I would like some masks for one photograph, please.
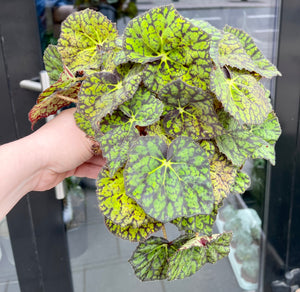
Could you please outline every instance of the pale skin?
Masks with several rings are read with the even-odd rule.
[[[100,155],[95,155],[91,149],[94,143],[91,139],[87,138],[85,133],[78,128],[73,117],[74,109],[70,109],[64,111],[52,120],[33,133],[19,140],[0,146],[0,170],[1,176],[0,183],[0,220],[5,216],[24,195],[31,191],[42,191],[50,189],[69,176],[96,178],[101,168],[106,162],[104,158]]]

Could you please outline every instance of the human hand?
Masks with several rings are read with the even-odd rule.
[[[79,129],[76,124],[73,116],[75,109],[69,109],[64,111],[57,116],[34,133],[31,135],[38,147],[40,155],[39,162],[39,170],[32,187],[36,191],[41,191],[52,188],[67,177],[72,176],[96,178],[101,168],[105,164],[106,160],[100,155],[94,155],[92,148],[94,143],[91,139],[87,138],[85,133]]]

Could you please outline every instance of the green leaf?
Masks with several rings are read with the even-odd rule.
[[[135,251],[129,261],[133,268],[136,275],[139,279],[143,281],[156,280],[161,280],[166,279],[166,275],[168,262],[169,250],[169,243],[166,239],[158,237],[151,237],[144,242],[140,243]]]
[[[227,133],[221,136],[216,137],[217,145],[220,151],[226,155],[227,157],[234,165],[239,167],[243,165],[247,158],[251,157],[256,150],[266,143],[264,140],[254,134],[250,126],[242,126],[225,112],[222,112],[219,114],[221,122],[223,122],[223,125],[227,131]]]
[[[192,24],[198,27],[207,33],[207,34],[212,35],[213,35],[219,32],[219,31],[216,27],[212,26],[209,22],[203,20],[197,19],[198,20],[193,19],[189,19],[189,22],[190,20]]]
[[[76,72],[77,70],[94,69],[98,70],[101,64],[101,56],[100,52],[105,48],[106,43],[116,39],[118,35],[115,25],[102,14],[90,9],[72,13],[62,24],[60,37],[58,41],[58,49],[65,64],[69,67],[72,72]]]
[[[167,240],[160,237],[156,237],[152,236],[144,242],[139,243],[138,247],[137,247],[129,261],[133,268],[137,277],[142,281],[159,280],[167,279],[168,260],[184,242],[186,242],[188,237],[184,236],[177,239],[171,243]]]
[[[134,242],[139,242],[143,241],[147,238],[153,233],[159,231],[162,227],[163,224],[159,222],[153,221],[148,222],[138,227],[133,227],[135,226],[130,225],[123,227],[114,223],[110,219],[106,218],[105,217],[105,222],[106,226],[110,232],[119,237],[125,240],[128,240]]]
[[[112,114],[115,109],[120,105],[131,98],[135,93],[139,86],[141,79],[140,67],[136,67],[130,71],[122,80],[119,74],[115,74],[104,71],[87,77],[82,84],[77,107],[78,111],[82,113],[89,120],[90,120],[94,130],[98,130],[101,120],[108,114]]]
[[[167,56],[167,53],[175,49],[180,45],[185,34],[191,26],[174,8],[175,7],[171,6],[165,6],[154,8],[139,16],[131,20],[128,24],[124,32],[123,39],[123,46],[128,59],[134,62],[143,63],[153,62]]]
[[[269,93],[254,77],[249,74],[238,74],[235,72],[226,69],[227,73],[231,74],[232,78],[226,78],[224,72],[219,68],[212,71],[211,80],[211,91],[216,94],[217,99],[223,104],[225,111],[229,112],[240,124],[260,124],[265,120],[272,109],[270,101],[268,97]]]
[[[147,134],[149,136],[158,136],[165,141],[168,146],[171,143],[172,139],[172,138],[168,136],[164,128],[163,127],[162,122],[161,120],[151,125],[146,128]]]
[[[87,136],[91,137],[95,137],[95,132],[92,127],[91,123],[86,117],[86,116],[77,109],[77,110],[74,114],[74,118],[78,127],[87,134]]]
[[[253,153],[252,158],[256,159],[257,158],[262,158],[268,160],[269,160],[272,165],[275,165],[275,143],[279,138],[281,134],[281,128],[278,119],[273,111],[268,116],[264,123],[260,125],[254,126],[252,128],[253,133],[260,138],[266,142]]]
[[[154,137],[148,136],[137,139],[128,155],[128,160],[124,173],[126,194],[134,199],[145,211],[148,215],[162,222],[167,222],[178,217],[188,217],[200,214],[210,214],[213,208],[214,199],[212,191],[209,169],[209,165],[206,153],[190,138],[186,137],[179,137],[172,141],[169,148],[161,137]]]
[[[144,88],[139,88],[131,100],[129,100],[120,106],[120,110],[114,112],[111,116],[109,115],[101,121],[101,132],[105,134],[97,138],[102,150],[103,156],[107,158],[107,163],[109,167],[111,175],[114,175],[115,171],[116,171],[125,164],[127,157],[127,153],[129,150],[131,144],[139,135],[139,133],[135,126],[147,126],[158,120],[163,110],[163,105],[161,101],[157,99],[149,91]]]
[[[237,173],[236,168],[225,156],[219,153],[215,153],[210,163],[210,173],[213,187],[213,191],[215,198],[217,204],[221,203],[223,199],[227,197],[230,192],[231,188],[235,181],[236,173]]]
[[[192,275],[198,271],[204,264],[209,263],[214,263],[219,260],[228,255],[230,251],[230,243],[232,235],[231,233],[224,233],[222,234],[215,234],[211,237],[205,236],[197,236],[187,242],[171,257],[169,261],[168,275],[168,280],[181,279],[188,277]]]
[[[245,51],[243,46],[239,40],[236,36],[228,32],[224,32],[218,44],[218,51],[219,55],[218,59],[218,63],[221,67],[227,65],[240,69],[245,69],[251,72],[253,71],[257,72],[257,67],[249,55]]]
[[[209,51],[208,35],[204,32],[185,19],[175,10],[173,6],[163,6],[155,8],[134,19],[129,23],[124,32],[124,41],[123,46],[128,60],[144,64],[148,63],[145,69],[143,79],[144,83],[151,91],[156,92],[161,89],[164,85],[188,72],[187,66],[195,62],[199,75],[208,80],[209,74],[205,68],[209,68],[208,63],[210,62]]]
[[[123,174],[123,170],[118,171],[113,177],[109,177],[109,172],[107,168],[103,168],[100,172],[96,183],[97,187],[97,193],[99,201],[99,207],[103,215],[109,219],[114,223],[120,225],[120,227],[125,227],[129,225],[135,228],[137,228],[150,222],[154,223],[154,220],[147,215],[139,205],[131,198],[126,195],[125,191]]]
[[[129,150],[132,142],[140,136],[138,131],[128,117],[123,114],[120,110],[116,110],[112,115],[108,115],[101,121],[100,128],[103,134],[98,134],[95,139],[100,143],[100,147],[102,151],[103,156],[107,158],[107,164],[109,168],[111,176],[121,167],[123,167],[127,159],[127,153]]]
[[[206,235],[211,235],[213,230],[213,225],[216,219],[217,214],[218,212],[219,206],[215,205],[213,210],[211,214],[207,215],[200,215],[189,217],[185,217],[177,218],[171,221],[171,223],[177,226],[179,230],[183,230],[187,232],[192,232],[201,234]]]
[[[249,188],[251,184],[251,180],[249,176],[245,173],[240,171],[238,171],[235,180],[235,182],[232,187],[230,192],[233,194],[237,195],[238,194],[242,194]]]
[[[105,46],[102,47],[101,56],[102,63],[100,69],[104,71],[112,72],[115,70],[117,66],[127,63],[127,59],[124,51],[122,48],[122,41],[120,36],[113,41],[108,42]]]
[[[216,147],[214,143],[211,141],[207,140],[203,140],[200,142],[200,146],[201,146],[204,151],[205,149],[205,151],[207,155],[209,160],[211,160],[213,157],[216,151]]]
[[[61,57],[60,53],[58,51],[57,46],[53,45],[49,45],[44,52],[43,59],[44,65],[49,77],[50,81],[51,84],[55,83],[59,78],[64,69],[64,66]]]
[[[164,106],[162,102],[156,98],[154,94],[153,94],[144,87],[140,87],[136,92],[133,98],[124,103],[120,106],[120,110],[126,115],[130,118],[130,122],[131,122],[135,125],[143,126],[147,126],[152,124],[158,121],[163,111]]]
[[[163,120],[164,128],[168,134],[174,137],[181,135],[184,136],[188,136],[196,140],[209,139],[224,133],[224,130],[214,109],[214,97],[209,92],[205,92],[199,88],[190,86],[179,79],[166,85],[159,93],[160,99],[168,106],[168,110]]]
[[[38,98],[35,106],[30,110],[29,115],[29,119],[33,128],[36,122],[41,119],[57,113],[58,110],[70,104],[71,104],[72,100],[76,100],[80,89],[81,84],[68,69],[67,67],[64,67],[64,70],[61,74],[59,80],[52,85],[41,93]]]
[[[277,76],[277,75],[281,76],[281,74],[271,62],[265,58],[261,52],[257,47],[252,38],[245,32],[239,29],[226,25],[224,29],[225,32],[229,32],[237,37],[244,48],[246,52],[250,57],[255,65],[256,66],[255,71],[256,72],[262,76],[267,78],[271,78]]]
[[[207,22],[203,20],[191,20],[191,21],[194,25],[198,27],[207,33],[210,37],[210,48],[209,50],[210,56],[214,62],[215,64],[219,64],[219,45],[221,38],[222,40],[223,33],[218,29],[213,26]]]

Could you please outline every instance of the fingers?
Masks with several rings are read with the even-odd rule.
[[[102,167],[105,165],[106,161],[103,157],[99,156],[94,156],[86,162],[80,166],[75,170],[74,175],[80,177],[85,177],[89,178],[96,179]]]

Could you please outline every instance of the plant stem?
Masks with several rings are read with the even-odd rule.
[[[166,229],[164,224],[162,227],[162,229],[163,235],[166,240],[169,240],[167,238],[167,234]]]
[[[65,96],[64,95],[56,94],[57,97],[63,99],[63,100],[75,103],[78,103],[78,100]]]

